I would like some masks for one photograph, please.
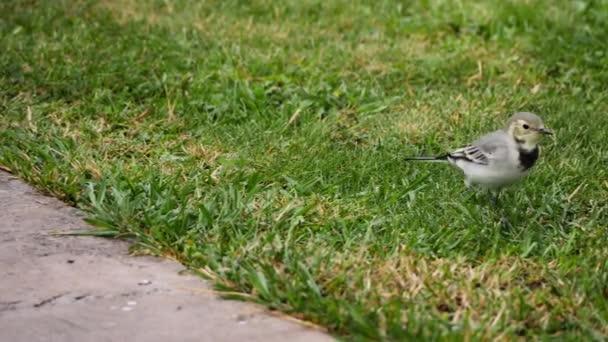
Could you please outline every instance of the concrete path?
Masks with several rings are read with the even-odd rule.
[[[212,294],[208,285],[198,277],[178,274],[184,267],[172,261],[150,257],[131,257],[126,254],[128,246],[125,242],[89,237],[53,237],[49,232],[88,229],[79,212],[55,199],[39,195],[30,187],[8,174],[0,171],[0,341],[22,342],[49,341],[288,341],[332,341],[327,335],[294,322],[271,316],[260,307],[242,302],[221,300]]]

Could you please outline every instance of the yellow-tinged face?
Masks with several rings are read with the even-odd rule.
[[[512,125],[512,135],[517,139],[525,142],[534,144],[538,142],[543,135],[550,135],[553,133],[542,126],[537,126],[532,123],[528,122],[524,120],[516,120]]]
[[[541,119],[537,116],[531,113],[518,113],[510,119],[507,130],[516,140],[526,145],[535,145],[543,135],[549,135],[553,134],[550,130],[546,129]]]

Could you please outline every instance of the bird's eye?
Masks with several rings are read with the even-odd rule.
[[[528,124],[524,124],[521,126],[525,129],[529,129],[529,125]]]

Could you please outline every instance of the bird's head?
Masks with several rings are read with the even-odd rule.
[[[513,115],[508,121],[506,129],[509,134],[515,138],[515,140],[524,145],[530,147],[534,147],[543,135],[552,135],[553,133],[549,130],[545,128],[541,118],[532,113],[526,112],[520,112]]]

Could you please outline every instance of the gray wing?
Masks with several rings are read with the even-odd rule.
[[[509,148],[508,150],[509,144],[508,135],[502,131],[496,131],[480,138],[471,144],[465,146],[455,150],[448,154],[448,158],[455,160],[463,160],[477,164],[486,165],[495,160],[503,160],[508,158]]]

